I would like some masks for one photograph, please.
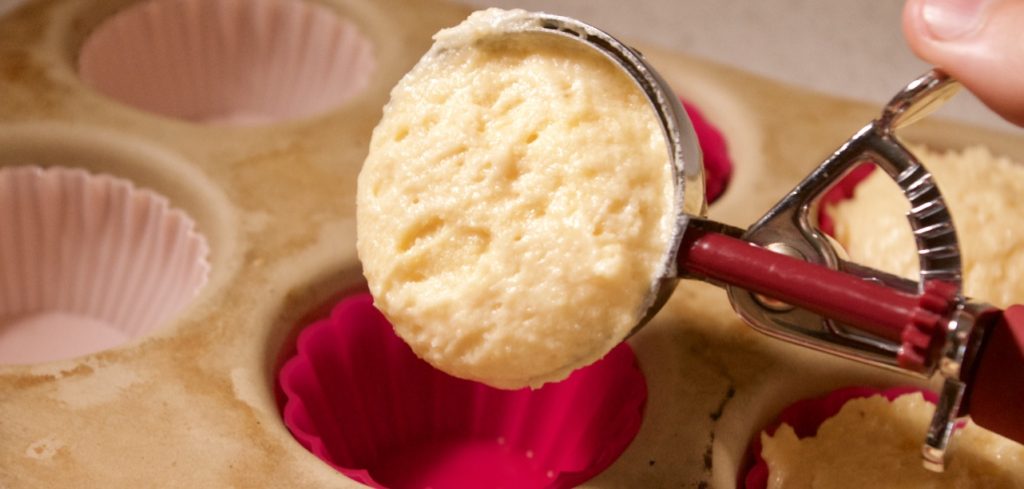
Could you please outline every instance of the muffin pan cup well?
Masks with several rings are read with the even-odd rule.
[[[932,391],[913,387],[895,387],[884,389],[862,386],[855,386],[838,389],[820,397],[800,400],[788,406],[779,413],[776,419],[762,430],[755,434],[751,441],[748,458],[752,463],[746,472],[741,472],[738,487],[745,489],[766,489],[770,475],[768,465],[761,455],[762,442],[759,436],[762,432],[772,436],[782,423],[792,426],[798,438],[814,436],[822,423],[837,414],[849,400],[880,395],[891,401],[906,394],[921,393],[927,401],[933,404],[938,401],[938,395]]]

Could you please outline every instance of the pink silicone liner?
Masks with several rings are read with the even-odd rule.
[[[140,109],[189,121],[231,125],[264,124],[312,116],[336,108],[365,89],[375,68],[372,43],[362,34],[356,25],[324,6],[304,0],[146,0],[128,8],[102,23],[85,41],[78,57],[79,73],[84,82],[107,96]]]
[[[692,123],[703,154],[703,160],[706,182],[706,197],[709,204],[717,200],[727,189],[733,173],[733,165],[729,155],[726,141],[721,131],[707,120],[697,107],[685,100],[681,101]]]
[[[906,394],[921,393],[928,402],[936,403],[939,397],[933,392],[919,388],[902,386],[883,390],[871,387],[855,386],[835,390],[821,397],[797,401],[784,409],[773,422],[764,428],[763,432],[772,437],[782,423],[789,424],[800,439],[816,435],[818,428],[828,419],[836,415],[849,400],[880,395],[891,401]],[[747,457],[754,462],[742,477],[740,486],[746,489],[766,489],[770,475],[767,463],[761,456],[762,445],[759,432],[752,440]]]
[[[872,163],[865,163],[856,167],[847,175],[838,182],[823,195],[820,201],[818,211],[818,219],[819,229],[829,235],[834,236],[835,233],[834,224],[827,208],[835,205],[842,201],[853,198],[856,187],[867,178],[877,167]]]
[[[165,198],[122,179],[68,168],[0,167],[0,364],[25,364],[68,358],[108,349],[151,332],[184,308],[205,284],[209,270],[207,242],[194,230],[194,223],[187,215],[171,208]]]
[[[645,380],[628,345],[620,345],[599,362],[573,373],[567,380],[535,390],[504,391],[443,374],[416,357],[372,303],[372,298],[364,292],[342,300],[328,317],[309,325],[298,337],[296,354],[285,363],[277,378],[284,397],[283,417],[286,425],[300,443],[318,457],[353,480],[375,487],[400,488],[565,488],[577,486],[604,470],[625,450],[640,428],[647,395]]]

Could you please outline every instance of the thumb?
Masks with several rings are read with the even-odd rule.
[[[988,106],[1007,120],[1019,125],[1024,125],[1024,37],[1024,0],[907,0],[903,14],[903,30],[912,50],[924,60],[937,66],[956,78]]]

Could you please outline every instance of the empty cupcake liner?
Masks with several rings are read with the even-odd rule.
[[[733,166],[724,137],[719,129],[709,122],[693,104],[681,99],[682,104],[692,123],[703,155],[703,162],[705,174],[706,198],[709,205],[717,200],[727,188],[732,176]]]
[[[19,364],[40,362],[72,357],[107,349],[148,333],[182,309],[205,283],[209,268],[206,258],[208,251],[206,240],[195,232],[193,221],[181,212],[170,208],[166,199],[148,190],[139,190],[126,180],[68,168],[0,167],[0,364]]]
[[[369,294],[357,294],[341,301],[328,318],[313,323],[298,336],[296,355],[287,361],[279,374],[285,424],[303,446],[346,476],[373,487],[402,488],[559,488],[576,486],[604,470],[625,450],[640,428],[647,392],[644,378],[628,345],[622,344],[600,361],[571,375],[567,380],[535,390],[504,391],[446,375],[416,357],[373,304]]]
[[[311,116],[336,108],[366,87],[375,66],[372,43],[362,35],[354,23],[315,3],[299,0],[149,0],[126,9],[103,23],[87,38],[78,56],[79,74],[85,82],[103,94],[140,109],[190,121],[234,125],[261,124]]]
[[[921,393],[926,400],[934,404],[938,401],[938,396],[934,392],[914,387],[901,386],[883,390],[871,387],[856,386],[835,390],[821,397],[797,401],[782,410],[774,421],[762,430],[771,437],[784,422],[792,427],[798,439],[815,436],[822,423],[839,413],[842,407],[850,400],[880,395],[891,401],[906,394]],[[759,432],[750,443],[749,455],[752,465],[742,475],[740,487],[747,489],[766,489],[770,474],[767,463],[761,456],[762,445]]]

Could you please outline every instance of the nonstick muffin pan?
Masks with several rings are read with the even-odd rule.
[[[46,256],[90,249],[85,228],[58,209],[84,208],[68,199],[27,197],[34,187],[57,193],[62,183],[30,184],[26,180],[68,178],[84,188],[97,181],[118,189],[120,197],[97,199],[124,229],[127,246],[97,244],[109,261],[75,258],[92,266],[88,279],[125,277],[120,286],[82,285],[90,293],[140,311],[166,301],[159,314],[136,314],[130,334],[90,349],[75,331],[48,330],[41,341],[52,357],[6,362],[0,368],[0,487],[362,487],[314,453],[285,426],[287,398],[276,379],[301,346],[305,328],[326,319],[343,299],[358,296],[362,281],[354,244],[355,179],[389,90],[429,46],[431,33],[464,19],[467,8],[435,1],[359,0],[150,0],[33,0],[0,19],[0,167],[16,181],[19,206],[0,209],[0,215],[23,224],[59,219],[53,228],[39,228],[16,249]],[[627,344],[647,390],[634,437],[582,487],[734,487],[749,440],[787,404],[849,385],[888,386],[927,383],[798,349],[759,335],[735,317],[723,292],[701,283],[683,283],[661,313]],[[723,132],[734,167],[727,189],[709,211],[712,219],[747,226],[839,144],[875,114],[878,107],[801,91],[710,62],[639,46],[679,93]],[[1017,159],[1024,159],[1020,137],[932,120],[906,132],[917,142],[945,148],[980,143]],[[28,262],[2,253],[0,296],[10,296],[67,285],[48,258],[30,278],[22,274]],[[190,251],[157,268],[161,248],[144,246],[145,229],[165,229],[160,245],[170,249],[175,228]],[[159,283],[180,292],[146,296],[142,270],[191,278]],[[615,437],[612,427],[594,432],[586,447],[606,448]],[[55,305],[46,310],[107,321],[90,311]],[[369,393],[355,387],[348,409],[361,404]],[[373,419],[399,422],[398,412],[380,412]],[[638,409],[623,387],[620,407]],[[2,223],[0,242],[11,241],[9,222]],[[146,211],[117,206],[145,200]],[[159,214],[177,223],[161,228]]]

